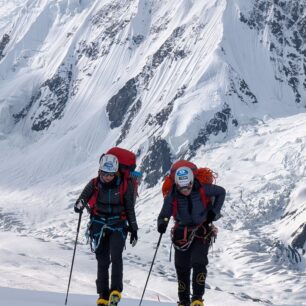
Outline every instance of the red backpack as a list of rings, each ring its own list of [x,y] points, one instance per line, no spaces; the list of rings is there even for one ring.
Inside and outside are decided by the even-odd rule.
[[[133,185],[134,195],[134,202],[138,194],[138,190],[139,180],[141,177],[141,173],[134,171],[136,167],[136,155],[132,152],[128,150],[121,148],[117,147],[113,147],[105,153],[106,154],[110,154],[114,155],[118,158],[119,164],[119,172],[121,176],[122,180],[120,187],[120,195],[121,203],[123,204],[125,194],[127,190],[128,186],[128,181],[131,181]],[[99,177],[92,179],[94,187],[94,191],[91,197],[88,202],[90,207],[94,214],[95,210],[95,205],[97,200],[98,194],[98,187]],[[99,158],[101,159],[103,155]]]
[[[193,163],[186,160],[179,160],[172,165],[170,169],[170,174],[165,177],[162,187],[162,191],[164,198],[172,191],[174,185],[175,179],[175,174],[177,169],[181,167],[186,167],[190,168],[193,172],[195,180],[198,180],[201,185],[214,183],[217,177],[217,173],[213,172],[210,168],[199,168]],[[205,208],[211,203],[211,199],[205,195],[205,189],[201,186],[199,190],[200,194],[201,200]],[[174,196],[173,200],[172,211],[172,216],[176,219],[177,209],[177,200]]]

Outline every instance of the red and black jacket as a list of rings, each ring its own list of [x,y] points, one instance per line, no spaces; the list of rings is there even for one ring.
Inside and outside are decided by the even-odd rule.
[[[97,178],[93,179],[86,185],[81,194],[78,200],[84,200],[86,204],[88,202],[91,209],[91,214],[94,216],[99,216],[105,218],[112,218],[117,216],[121,218],[122,220],[127,219],[129,226],[132,231],[136,231],[138,229],[135,212],[134,205],[135,204],[134,191],[133,192],[134,187],[131,181],[128,181],[126,191],[123,195],[122,192],[121,179],[119,176],[114,178],[114,180],[109,183],[103,183]]]
[[[192,192],[189,196],[185,196],[181,194],[177,191],[175,187],[169,195],[164,199],[164,203],[158,218],[158,224],[162,222],[166,218],[170,219],[171,216],[173,216],[175,220],[179,225],[186,226],[197,226],[201,224],[206,221],[208,211],[211,210],[215,213],[216,216],[220,215],[220,212],[225,199],[225,195],[226,193],[224,188],[220,186],[212,184],[207,184],[201,185],[195,180]],[[214,198],[212,203],[208,204],[205,199],[209,198]]]

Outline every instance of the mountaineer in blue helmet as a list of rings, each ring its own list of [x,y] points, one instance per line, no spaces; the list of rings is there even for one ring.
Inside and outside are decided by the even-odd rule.
[[[221,217],[220,212],[225,199],[226,190],[222,187],[211,183],[213,179],[211,170],[207,168],[198,168],[193,163],[182,160],[171,166],[171,173],[166,179],[163,186],[164,202],[160,213],[158,217],[157,226],[158,232],[161,234],[165,233],[171,216],[174,218],[175,224],[171,231],[171,236],[175,252],[175,267],[177,275],[178,287],[179,306],[204,306],[203,299],[207,270],[208,260],[207,256],[210,245],[217,234],[217,228],[211,223]],[[193,272],[192,277],[192,296],[190,291],[191,279],[191,271]]]

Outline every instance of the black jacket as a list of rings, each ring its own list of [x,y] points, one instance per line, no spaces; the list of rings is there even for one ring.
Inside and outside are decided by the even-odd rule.
[[[112,217],[119,216],[124,212],[126,215],[129,226],[132,231],[137,231],[138,228],[136,218],[134,206],[135,202],[134,193],[134,188],[131,181],[128,181],[128,186],[123,198],[123,203],[121,203],[120,192],[120,185],[121,181],[120,177],[115,177],[114,180],[109,183],[103,183],[98,179],[98,194],[95,209],[96,214],[104,218],[108,218]],[[92,179],[85,187],[82,192],[78,200],[84,200],[86,204],[93,194],[95,186]]]
[[[173,208],[173,199],[176,198],[177,202],[177,210],[176,221],[179,225],[196,226],[201,224],[206,221],[208,211],[212,210],[216,216],[216,220],[220,216],[220,212],[225,199],[226,192],[224,188],[220,186],[212,184],[207,184],[203,185],[204,190],[206,196],[213,198],[213,202],[212,206],[205,208],[200,196],[199,188],[201,187],[199,183],[195,181],[192,192],[189,196],[185,196],[178,192],[174,186],[172,191],[164,200],[163,206],[159,215],[158,220],[158,224],[163,223],[165,218],[171,219],[169,218],[172,216]]]

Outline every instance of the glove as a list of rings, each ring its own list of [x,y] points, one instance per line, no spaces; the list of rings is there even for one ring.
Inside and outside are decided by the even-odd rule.
[[[79,200],[75,203],[74,207],[74,211],[77,213],[81,213],[83,211],[84,207],[85,207],[84,202],[83,200]]]
[[[207,223],[212,223],[215,219],[216,215],[213,210],[209,210],[207,214],[207,220],[206,218]]]
[[[132,246],[133,247],[135,246],[138,240],[138,238],[137,231],[132,231],[130,237],[130,243]]]
[[[168,220],[169,222],[168,218],[166,218],[162,220],[158,225],[158,231],[160,234],[164,234],[166,232],[168,224]]]

